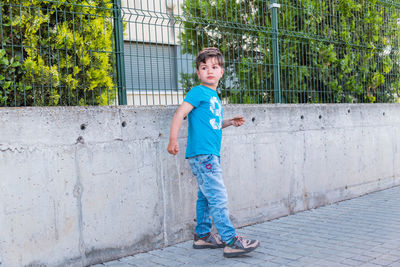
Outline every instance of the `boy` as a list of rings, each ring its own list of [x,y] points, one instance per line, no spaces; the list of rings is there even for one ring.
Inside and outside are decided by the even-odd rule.
[[[196,72],[202,83],[198,86],[194,87],[189,91],[184,100],[175,113],[171,123],[169,143],[167,149],[169,153],[175,155],[180,151],[177,140],[179,131],[184,117],[188,115],[189,123],[186,155],[192,171],[198,182],[198,197],[196,207],[197,224],[195,230],[193,248],[199,249],[206,248],[224,248],[224,257],[234,257],[242,255],[254,250],[260,245],[258,240],[248,240],[238,236],[230,220],[227,205],[227,192],[222,177],[222,171],[220,167],[220,150],[222,135],[222,129],[232,125],[236,127],[241,126],[245,121],[243,117],[239,116],[223,121],[222,105],[216,91],[218,83],[224,72],[224,59],[220,51],[216,48],[211,47],[201,50],[196,59]],[[211,233],[212,224],[210,214],[220,235]]]

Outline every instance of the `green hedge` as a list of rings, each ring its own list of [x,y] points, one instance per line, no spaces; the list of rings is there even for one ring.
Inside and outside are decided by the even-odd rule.
[[[114,103],[116,96],[113,65],[113,56],[112,1],[45,1],[34,0],[26,1],[6,0],[0,3],[1,10],[0,23],[0,106],[31,106],[74,105],[105,105]]]
[[[277,0],[282,6],[278,9],[280,78],[282,103],[343,103],[398,102],[400,86],[399,18],[400,8],[399,1],[357,0]],[[231,103],[272,103],[274,98],[274,85],[271,14],[269,7],[272,1],[258,0],[241,1],[229,0],[184,0],[183,15],[176,19],[182,23],[184,29],[180,35],[180,42],[183,47],[183,52],[195,55],[205,46],[215,46],[221,49],[227,61],[225,76],[221,84],[221,96]],[[194,75],[183,74],[181,83],[190,86],[196,83]]]

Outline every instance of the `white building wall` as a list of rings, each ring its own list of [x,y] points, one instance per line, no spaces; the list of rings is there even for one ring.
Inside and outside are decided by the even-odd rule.
[[[122,7],[123,20],[126,26],[125,31],[124,38],[126,41],[162,44],[177,45],[177,37],[179,32],[179,28],[174,19],[174,16],[180,14],[181,10],[180,5],[184,1],[176,0],[122,0]]]
[[[181,25],[177,24],[174,17],[182,12],[180,6],[184,0],[122,0],[122,14],[125,27],[124,36],[125,43],[124,52],[126,73],[127,99],[129,105],[162,105],[177,104],[182,103],[185,89],[179,84],[180,72],[193,72],[192,67],[192,57],[188,61],[188,56],[181,56],[178,44],[178,36]]]

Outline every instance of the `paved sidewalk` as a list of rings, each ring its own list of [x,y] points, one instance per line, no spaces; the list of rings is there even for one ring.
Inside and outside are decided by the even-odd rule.
[[[342,266],[361,266],[366,267],[381,266],[400,267],[400,186],[390,189],[320,208],[299,213],[271,221],[239,229],[239,233],[250,238],[258,238],[261,242],[261,246],[255,251],[243,257],[227,259],[223,257],[221,249],[207,250],[196,250],[191,248],[192,241],[181,243],[167,248],[120,259],[95,266],[116,266],[120,267],[143,266],[280,266],[325,266],[329,267]]]

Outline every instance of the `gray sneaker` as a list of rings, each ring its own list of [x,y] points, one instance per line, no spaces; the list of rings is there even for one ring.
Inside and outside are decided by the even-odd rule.
[[[242,255],[250,252],[254,250],[259,246],[260,242],[257,240],[252,240],[246,239],[240,236],[236,236],[234,241],[231,245],[227,245],[224,247],[224,251],[223,256],[228,258],[233,257],[241,256]]]
[[[194,239],[193,248],[196,249],[204,249],[209,248],[213,249],[217,248],[221,248],[225,247],[225,243],[222,242],[220,236],[217,234],[211,233],[211,231],[208,235],[202,238],[201,238],[196,234],[194,235]]]

